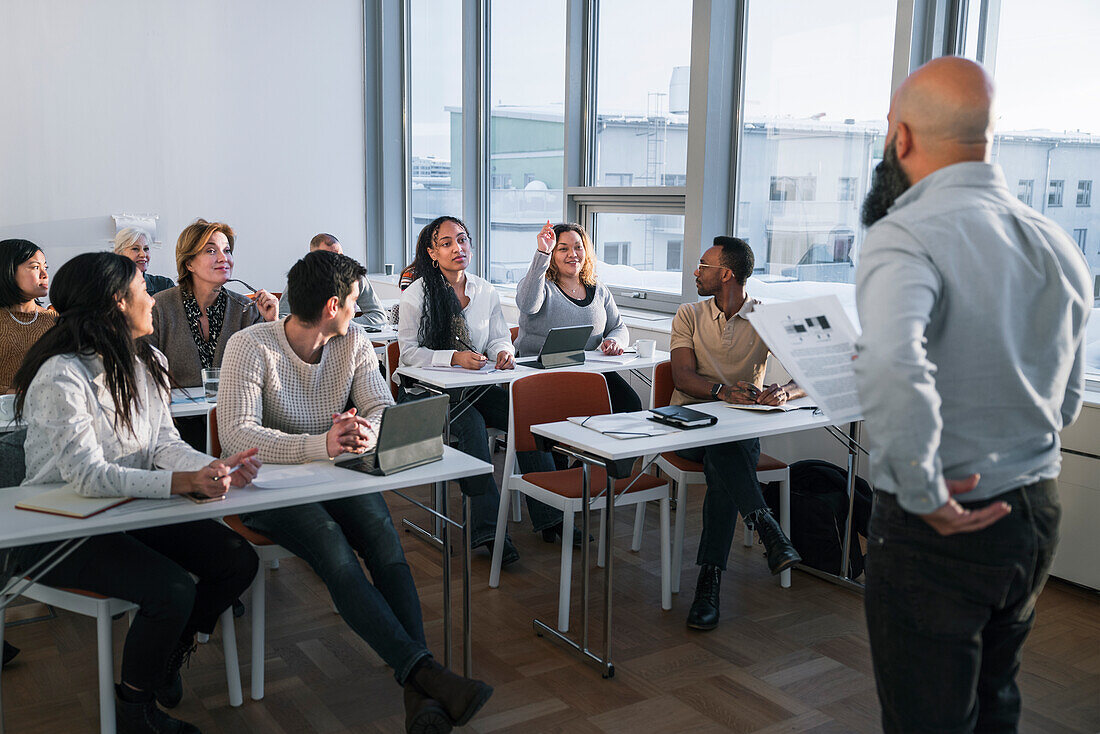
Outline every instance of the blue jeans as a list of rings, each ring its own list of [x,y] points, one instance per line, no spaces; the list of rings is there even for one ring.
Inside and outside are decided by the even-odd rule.
[[[758,510],[767,508],[755,473],[760,453],[760,443],[758,438],[744,440],[678,451],[679,456],[703,464],[707,485],[703,508],[703,526],[696,561],[697,565],[713,565],[725,570],[734,534],[738,512],[744,518]]]
[[[380,493],[282,508],[242,515],[245,525],[291,551],[309,564],[326,585],[339,612],[349,626],[392,668],[399,683],[403,684],[417,662],[430,655],[426,645],[419,599],[403,550],[386,505]],[[356,554],[363,559],[372,579],[366,578]]]
[[[493,463],[489,452],[487,426],[506,431],[508,427],[509,396],[507,389],[494,384],[470,406],[463,409],[459,415],[454,414],[454,397],[452,397],[452,410],[450,428],[450,443],[459,450],[485,462]],[[493,473],[458,480],[470,504],[472,526],[469,530],[471,546],[477,547],[494,539],[500,496]],[[561,512],[528,496],[527,503],[534,531],[538,531],[562,523]],[[521,472],[534,471],[550,471],[554,469],[552,460],[548,470],[544,461],[537,456],[542,452],[520,452],[516,458]],[[397,399],[402,402],[411,399],[402,388]]]
[[[1045,480],[1001,494],[993,499],[964,505],[972,509],[1003,500],[1012,506],[1012,513],[980,532],[941,536],[921,518],[902,509],[892,494],[876,492],[869,531],[865,603],[872,657],[885,732],[920,733],[1017,732],[1022,700],[1015,679],[1021,661],[1021,648],[1033,624],[1035,603],[1044,584],[1057,543],[1060,511],[1055,480]]]

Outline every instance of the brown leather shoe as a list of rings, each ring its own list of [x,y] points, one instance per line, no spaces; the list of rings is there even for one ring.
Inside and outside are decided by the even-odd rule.
[[[445,668],[433,659],[427,658],[415,671],[406,683],[406,688],[411,683],[421,694],[442,704],[454,726],[464,726],[488,700],[493,691],[492,687],[481,681],[461,676]]]
[[[404,687],[404,702],[406,715],[405,728],[407,734],[449,734],[453,728],[451,720],[443,706],[436,700],[426,697],[411,684]]]

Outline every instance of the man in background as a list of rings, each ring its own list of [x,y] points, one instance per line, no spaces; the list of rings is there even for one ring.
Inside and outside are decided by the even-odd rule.
[[[857,276],[857,302],[862,328],[855,365],[870,448],[876,496],[870,529],[865,600],[869,639],[886,732],[1016,732],[1022,703],[1014,677],[1057,542],[1060,511],[1055,478],[1060,474],[1059,431],[1075,419],[1083,402],[1085,326],[1092,300],[1085,258],[1062,229],[1013,197],[999,168],[989,163],[994,122],[992,81],[981,65],[954,57],[937,59],[916,70],[897,90],[890,108],[886,147],[862,211],[867,233]]]
[[[357,308],[361,313],[353,322],[373,329],[377,329],[387,324],[387,317],[381,303],[368,280],[365,280],[357,301]],[[310,242],[309,251],[325,250],[339,254],[343,254],[342,246],[335,236],[327,233],[319,233],[312,238]],[[279,301],[279,319],[290,315],[290,306],[286,287]]]

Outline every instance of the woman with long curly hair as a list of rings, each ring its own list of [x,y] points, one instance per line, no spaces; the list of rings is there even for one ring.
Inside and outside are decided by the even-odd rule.
[[[400,304],[398,334],[402,366],[455,366],[476,371],[491,362],[498,369],[513,369],[515,352],[496,290],[488,281],[467,272],[471,256],[471,240],[465,224],[455,217],[441,216],[425,226],[418,236],[414,264],[416,280],[403,292]],[[506,389],[498,385],[490,388],[468,410],[464,410],[450,424],[451,440],[461,451],[491,463],[486,426],[507,430],[508,394]],[[469,498],[472,513],[471,542],[473,547],[485,546],[492,553],[500,494],[492,474],[459,480],[462,490]],[[510,538],[506,537],[502,560],[505,565],[517,561],[519,556]],[[409,399],[401,388],[398,400]]]

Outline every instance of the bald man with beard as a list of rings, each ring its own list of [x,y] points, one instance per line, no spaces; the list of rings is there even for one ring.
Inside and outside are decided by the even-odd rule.
[[[884,729],[888,732],[1016,732],[1022,703],[1014,677],[1057,542],[1060,510],[1055,479],[1060,471],[1059,432],[1079,415],[1084,387],[1084,333],[1092,300],[1087,266],[1081,252],[1061,228],[1012,196],[999,168],[989,163],[994,119],[992,81],[980,65],[954,57],[935,59],[913,73],[898,89],[891,103],[885,151],[862,211],[868,230],[857,275],[857,302],[862,328],[855,365],[869,441],[876,496],[869,534],[865,608]]]

